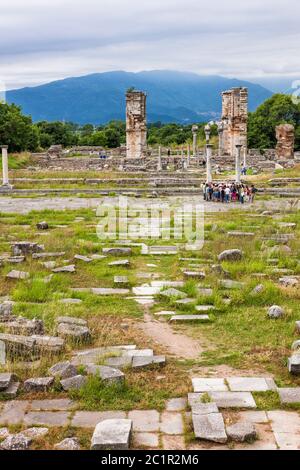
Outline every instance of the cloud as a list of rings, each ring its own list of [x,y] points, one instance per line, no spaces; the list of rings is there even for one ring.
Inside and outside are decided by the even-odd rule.
[[[281,0],[246,0],[242,2],[235,0],[209,2],[201,0],[147,0],[88,0],[84,2],[77,0],[53,0],[47,3],[34,0],[10,0],[1,9],[0,23],[1,37],[0,62],[0,79],[10,88],[37,84],[64,77],[118,69],[133,71],[156,69],[186,70],[201,73],[242,77],[280,75],[300,76],[300,66],[297,60],[297,47],[300,42],[299,21],[300,5],[298,0],[286,0],[284,7]]]

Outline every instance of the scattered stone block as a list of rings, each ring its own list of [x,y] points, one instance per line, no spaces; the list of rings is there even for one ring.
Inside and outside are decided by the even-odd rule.
[[[25,242],[16,242],[12,243],[12,252],[13,256],[18,256],[39,253],[44,251],[44,246],[42,245],[38,245],[37,243]]]
[[[106,296],[113,295],[119,296],[123,295],[127,295],[131,292],[130,291],[129,289],[107,288],[92,288],[91,291],[94,295]]]
[[[28,449],[32,442],[32,439],[26,437],[21,434],[16,434],[18,435],[11,435],[6,438],[1,444],[1,449],[11,451],[24,450],[28,450]]]
[[[299,279],[295,277],[289,276],[285,276],[281,278],[279,278],[279,284],[280,284],[285,287],[294,287],[298,286],[299,282]]]
[[[12,270],[5,276],[9,279],[25,280],[29,278],[30,276],[31,275],[27,272],[20,271],[14,270]]]
[[[163,317],[165,316],[169,317],[174,315],[177,313],[173,311],[158,311],[160,312],[155,312],[154,315],[159,317]]]
[[[25,430],[18,434],[24,435],[23,436],[33,440],[37,440],[43,437],[49,433],[49,429],[48,428],[38,427],[33,427]]]
[[[159,435],[154,433],[150,433],[146,432],[148,433],[134,433],[133,436],[133,446],[138,449],[143,448],[151,448],[151,449],[160,447],[159,446]]]
[[[0,303],[0,321],[3,321],[5,318],[6,317],[8,318],[12,316],[13,310],[13,302],[9,301],[4,301],[6,302]]]
[[[194,414],[192,415],[194,431],[196,438],[221,443],[227,443],[227,434],[226,436],[224,421],[221,413],[210,413],[208,414]]]
[[[234,392],[263,392],[272,390],[276,390],[276,385],[273,379],[269,378],[265,379],[266,378],[254,377],[227,377],[226,380],[228,384],[231,391]]]
[[[77,389],[77,390],[81,388],[86,384],[87,380],[87,378],[81,375],[78,375],[73,377],[61,380],[60,383],[63,389],[66,391]]]
[[[0,438],[1,440],[5,439],[10,436],[10,432],[9,432],[8,428],[0,428]]]
[[[100,423],[96,426],[92,439],[91,448],[93,450],[128,450],[129,448],[132,430],[132,421],[129,419],[114,419],[110,420],[107,420]]]
[[[200,312],[204,312],[211,311],[216,309],[216,307],[212,305],[199,305],[195,307],[196,311]]]
[[[14,374],[10,373],[0,373],[0,392],[1,392],[9,387],[9,386],[15,379],[15,378]]]
[[[275,305],[273,305],[273,306],[269,308],[268,313],[268,317],[272,319],[278,319],[284,317],[285,314],[284,309],[279,306]]]
[[[114,383],[120,383],[118,384],[124,383],[125,377],[124,373],[117,369],[111,367],[91,364],[86,366],[86,370],[87,374],[98,376],[104,382],[109,384]]]
[[[228,236],[239,237],[254,237],[255,235],[255,233],[251,232],[234,231],[229,231],[228,233],[227,231]]]
[[[69,323],[59,323],[57,327],[57,332],[58,336],[67,339],[78,342],[83,343],[89,342],[91,339],[91,333],[88,327]]]
[[[278,388],[279,397],[282,404],[300,404],[300,387],[297,387],[293,388]]]
[[[32,259],[36,259],[53,258],[61,257],[65,256],[66,253],[64,252],[46,252],[42,253],[33,253],[32,255]]]
[[[79,255],[75,255],[74,258],[76,260],[82,261],[88,263],[92,262],[93,260],[90,258],[85,256]]]
[[[103,248],[103,250],[102,250],[104,255],[120,256],[121,255],[131,255],[132,253],[132,249],[128,247],[111,247],[109,248]]]
[[[164,291],[160,292],[160,296],[161,295],[165,297],[172,298],[170,297],[185,299],[183,298],[187,298],[187,294],[184,292],[178,290],[174,288],[170,288]]]
[[[25,318],[20,317],[15,320],[9,322],[5,322],[3,326],[4,326],[5,330],[12,334],[17,335],[21,335],[28,336],[36,334],[44,334],[44,324],[42,320],[35,319],[33,320],[29,320]]]
[[[129,282],[129,280],[127,276],[115,276],[114,279],[114,284],[118,285],[123,284],[128,284]]]
[[[79,299],[69,298],[71,299],[62,299],[60,302],[64,304],[68,304],[73,305],[81,304],[83,300]]]
[[[193,303],[197,302],[196,301],[196,299],[192,298],[185,298],[183,299],[182,299],[175,301],[175,304],[182,305],[187,305]]]
[[[29,379],[24,382],[24,390],[27,392],[44,392],[50,389],[54,383],[54,378],[52,377],[44,377],[42,378],[33,378]]]
[[[296,375],[300,375],[300,354],[295,354],[289,358],[288,361],[288,369],[290,373]]]
[[[296,351],[300,350],[300,340],[296,340],[298,341],[294,341],[292,345],[292,349],[291,347],[292,350]],[[0,346],[0,365],[1,363],[1,344]]]
[[[160,287],[142,286],[138,287],[133,288],[133,294],[139,296],[152,296],[156,295],[160,293],[161,289]]]
[[[222,287],[226,289],[244,289],[242,288],[246,285],[245,284],[241,282],[235,281],[228,279],[224,279],[226,280],[220,280],[219,282]]]
[[[295,327],[296,333],[298,333],[299,335],[300,331],[300,321],[296,321],[295,323]]]
[[[243,252],[241,250],[237,249],[233,249],[229,250],[226,250],[219,254],[218,259],[220,262],[225,261],[237,261],[241,260],[243,256]]]
[[[25,336],[0,333],[0,340],[5,344],[6,352],[7,356],[12,357],[25,357],[31,358],[36,355],[35,346],[36,346],[36,342],[34,338]]]
[[[37,229],[40,230],[48,230],[49,228],[49,226],[47,222],[44,221],[42,222],[37,223]]]
[[[65,379],[73,377],[77,375],[77,368],[72,364],[68,361],[64,362],[61,362],[56,364],[50,368],[48,372],[50,376],[57,377],[61,379]]]
[[[263,292],[265,289],[263,284],[261,284],[257,285],[252,291],[251,294],[253,295],[257,295]]]
[[[14,382],[11,382],[9,386],[3,391],[1,392],[1,396],[5,399],[12,400],[16,398],[20,387],[20,382]]]
[[[148,356],[150,357],[144,356],[136,356],[138,357],[133,357],[132,363],[132,367],[135,368],[143,368],[154,365],[161,365],[159,366],[165,365],[166,360],[165,356]]]
[[[66,265],[68,266],[64,266],[56,268],[51,271],[54,273],[72,273],[76,272],[76,266],[74,265]]]
[[[205,272],[195,271],[184,271],[183,273],[186,278],[197,279],[204,279],[205,277]]]
[[[126,259],[127,260],[121,260],[112,262],[107,265],[110,267],[129,267],[130,265],[130,261]]]
[[[65,343],[64,339],[56,337],[46,336],[36,335],[32,335],[31,337],[35,342],[35,349],[41,354],[58,354],[64,350]]]
[[[216,391],[228,391],[228,388],[223,378],[193,378],[192,380],[193,388],[195,393],[203,392]]]
[[[257,435],[255,427],[253,423],[247,422],[249,423],[242,421],[244,422],[239,422],[230,426],[227,427],[226,430],[228,437],[232,440],[238,442],[250,442],[254,441],[257,437]]]
[[[67,451],[77,451],[81,450],[80,443],[79,445],[79,440],[76,438],[67,438],[62,441],[54,446],[54,447],[56,450]]]
[[[196,321],[205,322],[209,322],[210,320],[210,319],[208,315],[199,315],[194,314],[190,315],[176,315],[171,317],[170,322],[192,322]]]
[[[215,402],[219,408],[256,408],[256,404],[252,395],[250,392],[223,392],[211,391],[213,392],[208,392],[209,396],[210,396],[211,400]]]

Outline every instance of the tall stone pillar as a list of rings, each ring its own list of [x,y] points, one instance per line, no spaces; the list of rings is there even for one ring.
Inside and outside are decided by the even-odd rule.
[[[5,187],[9,187],[8,167],[8,151],[7,153],[8,146],[1,146],[2,152],[2,169],[3,177],[2,186]]]
[[[241,144],[237,144],[236,147],[236,159],[235,163],[236,169],[236,183],[239,184],[241,183],[241,150],[242,146]]]
[[[161,150],[161,146],[159,146],[158,151],[158,156],[157,171],[161,171],[162,169],[162,165]]]
[[[190,161],[191,153],[190,145],[188,143],[187,152],[187,167],[191,166],[190,165]]]
[[[247,147],[243,147],[243,165],[245,169],[247,166]]]
[[[276,156],[278,160],[289,159],[294,159],[295,133],[295,129],[293,125],[287,124],[283,124],[276,127],[276,135],[277,141],[276,152]]]
[[[222,121],[224,126],[223,137],[223,151],[224,155],[229,155],[234,157],[236,148],[236,144],[241,144],[247,148],[247,136],[248,114],[248,89],[243,87],[239,88],[234,88],[228,91],[222,92]]]
[[[198,129],[199,129],[197,125],[193,125],[192,127],[193,141],[193,157],[196,157],[197,155],[197,137]]]
[[[212,168],[211,164],[212,152],[212,147],[214,147],[210,144],[207,144],[206,147],[206,161],[207,179],[206,183],[212,183]]]
[[[127,158],[142,158],[146,156],[147,144],[147,136],[146,113],[146,96],[143,92],[137,91],[129,91],[126,95],[126,136]]]

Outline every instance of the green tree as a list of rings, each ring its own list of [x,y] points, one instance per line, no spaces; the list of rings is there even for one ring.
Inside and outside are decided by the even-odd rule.
[[[33,126],[31,117],[23,115],[20,107],[14,104],[0,103],[0,143],[9,146],[9,150],[13,152],[18,152],[26,150],[35,151],[39,148],[39,135],[37,131]]]
[[[294,124],[296,131],[296,144],[299,148],[299,137],[300,115],[300,105],[294,104],[290,96],[281,94],[277,94],[266,100],[254,113],[249,113],[248,136],[248,144],[249,148],[260,148],[258,149],[274,148],[276,144],[276,126],[283,123]]]

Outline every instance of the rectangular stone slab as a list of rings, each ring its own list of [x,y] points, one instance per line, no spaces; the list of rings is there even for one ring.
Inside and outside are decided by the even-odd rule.
[[[210,321],[209,316],[207,315],[199,315],[193,314],[195,315],[176,315],[171,317],[170,322],[174,322],[178,321],[183,322],[188,321],[186,322],[195,321],[199,321],[206,322]]]
[[[92,438],[91,449],[94,450],[129,450],[130,441],[132,430],[133,425],[132,420],[126,419],[110,419],[99,423],[96,427]]]
[[[257,377],[228,377],[226,379],[228,383],[230,390],[234,392],[256,392],[274,390],[274,386],[276,386],[272,379],[268,379]]]
[[[218,407],[223,408],[256,408],[256,404],[251,393],[249,392],[224,392],[208,392],[211,399],[213,401],[217,404]]]
[[[194,392],[199,393],[199,392],[220,391],[228,391],[228,387],[227,387],[223,378],[193,378],[192,381]]]
[[[296,387],[294,388],[279,388],[278,391],[280,398],[281,403],[284,404],[295,404],[300,403],[300,387]]]
[[[198,439],[202,439],[215,442],[222,443],[227,443],[227,434],[226,436],[224,421],[221,413],[211,413],[206,415],[196,414],[192,414],[192,418],[193,422],[195,437]]]

